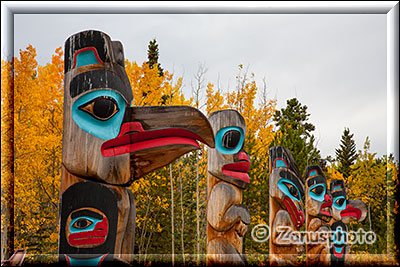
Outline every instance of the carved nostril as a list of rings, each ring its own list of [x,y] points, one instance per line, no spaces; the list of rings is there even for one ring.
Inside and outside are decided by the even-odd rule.
[[[328,194],[325,194],[325,201],[328,202],[332,202],[332,200]]]

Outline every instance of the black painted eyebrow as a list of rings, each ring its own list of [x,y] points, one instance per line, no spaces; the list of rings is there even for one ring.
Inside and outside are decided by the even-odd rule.
[[[315,177],[309,178],[307,179],[307,183],[308,187],[309,187],[315,184],[322,184],[327,185],[326,178],[322,176],[317,176]]]
[[[291,173],[286,171],[281,171],[280,173],[280,177],[285,178],[293,182],[299,190],[299,191],[302,197],[304,195],[304,191],[303,186],[300,182],[298,178]]]
[[[125,99],[129,101],[131,98],[129,94],[129,88],[126,87],[122,79],[114,72],[102,69],[98,69],[100,70],[95,70],[82,73],[73,78],[70,84],[70,96],[73,98],[89,90],[96,89],[106,88],[110,88],[119,92],[123,95]]]
[[[102,215],[96,212],[89,210],[83,209],[85,210],[80,210],[72,213],[71,215],[71,219],[75,219],[76,218],[85,216],[90,217],[101,220],[103,217]]]
[[[340,196],[344,196],[346,199],[346,192],[344,191],[339,191],[331,193],[332,197],[335,198]]]

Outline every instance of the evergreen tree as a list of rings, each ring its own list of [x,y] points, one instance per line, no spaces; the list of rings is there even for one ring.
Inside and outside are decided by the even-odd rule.
[[[291,99],[287,100],[287,104],[286,108],[275,111],[273,119],[279,129],[275,136],[271,146],[282,146],[290,150],[293,156],[301,174],[303,175],[305,170],[308,165],[319,164],[321,158],[319,150],[314,146],[315,137],[310,133],[315,130],[315,126],[307,121],[310,114],[307,113],[307,106],[300,103],[295,97]]]
[[[338,163],[339,161],[338,171],[342,174],[345,179],[346,177],[350,176],[351,170],[350,166],[351,167],[354,163],[357,158],[356,147],[353,137],[354,134],[350,134],[350,130],[347,128],[345,128],[341,141],[340,148],[335,150],[337,159]]]
[[[153,39],[153,40],[149,42],[148,49],[148,62],[147,62],[149,65],[151,70],[153,68],[156,63],[157,66],[159,71],[159,75],[160,77],[164,75],[163,70],[160,64],[159,62],[158,64],[159,54],[159,50],[158,45],[156,39]]]

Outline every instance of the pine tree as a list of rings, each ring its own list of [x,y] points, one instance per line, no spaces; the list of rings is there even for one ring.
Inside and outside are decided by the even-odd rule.
[[[151,70],[154,66],[155,65],[157,65],[159,71],[159,75],[160,77],[164,75],[163,70],[160,64],[159,62],[158,64],[159,54],[159,50],[158,45],[156,39],[153,39],[153,40],[149,42],[148,49],[148,62],[147,62],[149,65]]]
[[[275,111],[273,119],[279,129],[275,136],[270,146],[282,146],[290,150],[302,176],[308,165],[319,164],[321,158],[319,150],[315,146],[315,137],[310,133],[315,130],[315,126],[307,121],[310,114],[307,113],[307,106],[300,103],[296,98],[288,99],[286,108]]]
[[[340,148],[335,150],[336,154],[337,160],[339,163],[338,171],[342,174],[344,178],[346,178],[350,175],[351,171],[350,165],[351,166],[352,166],[357,158],[356,147],[353,137],[354,134],[350,134],[350,130],[347,128],[345,128],[342,137],[341,141]]]

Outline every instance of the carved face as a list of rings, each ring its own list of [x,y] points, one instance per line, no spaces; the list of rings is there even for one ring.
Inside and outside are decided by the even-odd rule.
[[[328,188],[326,179],[320,167],[318,166],[309,166],[306,170],[306,211],[309,215],[321,218],[323,221],[328,222],[332,215],[331,207],[332,205],[332,200],[330,196],[330,192]]]
[[[78,33],[68,38],[65,44],[65,76],[64,109],[63,164],[69,172],[79,177],[89,179],[96,179],[116,184],[125,184],[157,168],[164,166],[183,154],[200,148],[198,141],[214,147],[214,141],[212,129],[205,116],[199,111],[193,108],[182,106],[160,107],[129,107],[132,100],[132,90],[124,68],[124,57],[122,43],[115,41],[111,41],[108,35],[101,32],[91,30]]]
[[[343,261],[345,256],[346,245],[347,239],[346,241],[347,226],[341,221],[337,221],[331,225],[331,230],[333,233],[333,243],[330,251],[332,263],[335,263]]]
[[[341,220],[345,223],[349,223],[351,221],[357,221],[361,222],[366,218],[367,212],[367,208],[364,202],[360,200],[348,200],[346,191],[344,185],[344,181],[342,180],[336,179],[331,181],[330,185],[330,189],[332,197],[333,202],[332,207],[332,215],[333,219],[337,221]]]
[[[270,168],[271,172],[269,177],[270,181],[270,196],[276,200],[281,205],[282,209],[287,210],[295,227],[298,229],[304,224],[304,216],[302,200],[304,193],[304,186],[303,182],[300,178],[297,167],[295,165],[293,157],[288,150],[282,147],[272,147],[269,152],[270,158]]]
[[[209,118],[210,123],[215,134],[215,149],[209,149],[208,162],[208,172],[214,176],[220,179],[233,184],[243,189],[247,188],[250,181],[248,173],[250,166],[250,161],[248,155],[243,149],[246,133],[245,122],[242,116],[235,110],[223,110],[212,113]]]
[[[60,252],[71,256],[72,257],[78,257],[73,254],[81,254],[79,258],[99,256],[109,253],[113,255],[116,237],[118,216],[117,202],[114,193],[106,187],[98,183],[87,181],[74,184],[63,193],[61,201],[61,213]]]

